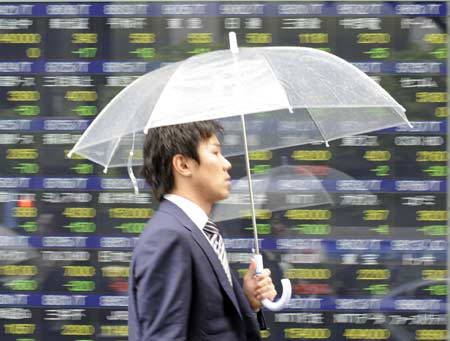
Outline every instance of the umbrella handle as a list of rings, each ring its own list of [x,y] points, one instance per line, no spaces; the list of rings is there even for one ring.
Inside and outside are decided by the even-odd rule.
[[[281,280],[282,286],[283,291],[281,296],[275,303],[267,299],[261,300],[264,307],[272,311],[277,311],[281,310],[288,305],[292,294],[292,289],[291,285],[290,280],[285,278]],[[256,261],[256,276],[262,273],[263,269],[263,260],[261,254],[255,254],[254,257]]]

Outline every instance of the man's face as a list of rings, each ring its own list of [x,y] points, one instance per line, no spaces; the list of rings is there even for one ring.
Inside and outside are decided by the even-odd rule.
[[[231,164],[221,153],[220,143],[216,136],[214,135],[207,139],[200,142],[197,149],[200,162],[197,164],[193,173],[193,180],[198,194],[202,196],[202,199],[209,203],[213,204],[217,201],[222,200],[228,197],[231,180],[228,170],[231,168]]]

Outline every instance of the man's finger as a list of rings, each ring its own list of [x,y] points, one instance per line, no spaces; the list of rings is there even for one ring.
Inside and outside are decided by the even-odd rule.
[[[258,300],[269,299],[271,302],[275,298],[277,293],[275,289],[265,292],[261,292],[263,293],[259,294],[256,296]]]
[[[252,258],[250,262],[247,274],[248,276],[253,277],[256,275],[256,269],[257,265],[256,264],[256,260]]]
[[[260,277],[264,278],[269,277],[271,276],[271,272],[270,269],[265,268],[258,276],[260,279]]]
[[[275,291],[275,289],[273,285],[274,284],[269,284],[271,285],[268,285],[261,287],[256,290],[256,295],[262,294],[262,293]]]
[[[257,288],[261,288],[265,286],[270,285],[272,282],[270,277],[266,277],[264,278],[258,278],[257,287]]]

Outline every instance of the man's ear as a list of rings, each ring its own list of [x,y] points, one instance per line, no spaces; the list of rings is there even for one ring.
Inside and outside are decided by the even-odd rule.
[[[189,158],[181,154],[176,154],[172,159],[172,165],[174,173],[178,174],[182,176],[190,176],[192,172],[193,163],[191,158]]]

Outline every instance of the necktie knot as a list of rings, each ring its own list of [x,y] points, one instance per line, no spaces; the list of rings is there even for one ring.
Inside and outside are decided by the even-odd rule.
[[[208,220],[203,229],[207,234],[207,235],[211,236],[217,234],[219,234],[219,230],[217,226],[213,221],[209,220]]]

